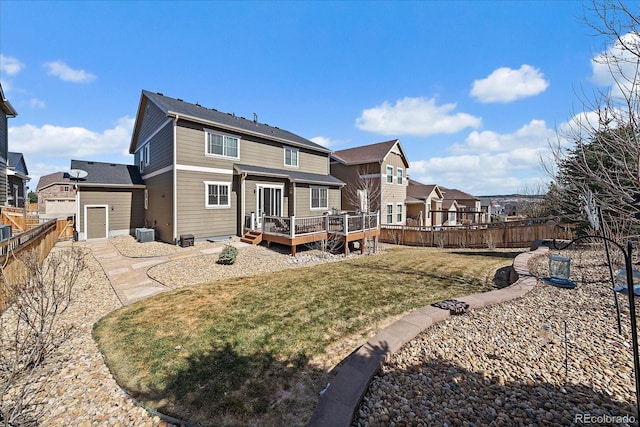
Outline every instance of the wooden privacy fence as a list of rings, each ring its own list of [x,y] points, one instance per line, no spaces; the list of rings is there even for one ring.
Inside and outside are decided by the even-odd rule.
[[[569,240],[576,236],[571,228],[552,219],[536,219],[523,221],[483,224],[466,226],[418,227],[381,225],[380,242],[416,246],[452,248],[504,248],[529,247],[533,241],[549,239]]]
[[[5,206],[0,208],[0,223],[3,225],[10,225],[15,232],[24,232],[39,226],[39,220],[37,215],[30,215],[25,209]]]
[[[5,299],[5,280],[12,281],[20,277],[24,272],[24,267],[22,263],[18,261],[19,254],[27,250],[35,250],[38,256],[38,260],[42,261],[49,253],[55,244],[58,238],[58,221],[53,219],[30,230],[24,233],[21,233],[9,239],[0,242],[0,266],[2,266],[3,274],[0,278],[0,312],[3,308]]]

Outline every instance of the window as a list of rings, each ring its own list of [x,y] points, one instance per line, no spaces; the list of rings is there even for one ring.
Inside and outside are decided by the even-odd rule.
[[[393,183],[393,166],[388,165],[387,167],[386,180],[387,183]]]
[[[391,204],[387,204],[387,224],[392,224],[393,222],[393,205]]]
[[[69,186],[64,186],[64,192],[69,192]]]
[[[311,187],[311,209],[328,209],[328,187]]]
[[[402,184],[403,182],[403,169],[401,168],[397,168],[397,184]]]
[[[144,206],[145,210],[148,209],[148,189],[145,189],[144,192]]]
[[[206,195],[205,208],[226,208],[230,207],[230,183],[214,182],[205,182]]]
[[[239,138],[231,136],[207,132],[206,133],[206,154],[210,155],[233,158],[239,158]]]
[[[397,204],[397,222],[401,223],[403,219],[402,220],[403,210],[403,205],[401,204]]]
[[[144,170],[146,166],[150,164],[150,145],[148,142],[139,152],[139,167],[141,174]]]
[[[284,150],[284,162],[285,166],[296,167],[300,166],[299,165],[298,161],[299,155],[299,150],[294,148],[285,147]]]

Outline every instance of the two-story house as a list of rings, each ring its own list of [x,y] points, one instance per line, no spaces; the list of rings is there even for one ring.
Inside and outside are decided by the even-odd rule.
[[[262,215],[297,217],[319,215],[341,204],[341,187],[345,184],[330,174],[330,150],[288,131],[259,122],[255,114],[252,120],[144,90],[141,95],[130,146],[130,151],[146,185],[145,206],[145,223],[156,230],[156,238],[173,243],[183,235],[192,235],[197,239],[221,238],[243,234],[247,218],[253,213],[259,229]]]
[[[76,213],[76,187],[68,172],[56,172],[51,174],[45,175],[40,178],[36,188],[38,199],[38,214],[40,218],[64,218],[72,216]]]
[[[380,223],[405,225],[406,219],[405,201],[407,197],[407,190],[408,182],[407,171],[409,164],[398,139],[333,152],[331,166],[331,174],[348,184],[343,189],[342,202],[342,209],[349,211],[380,212]]]
[[[443,207],[449,210],[449,225],[457,225],[474,224],[486,222],[486,216],[482,211],[480,199],[468,193],[455,189],[451,189],[444,187],[440,187],[444,198]]]
[[[0,206],[5,205],[7,201],[7,185],[6,170],[8,158],[8,118],[12,118],[17,116],[17,113],[11,104],[5,97],[1,84],[0,85]]]
[[[20,208],[24,208],[27,194],[27,184],[31,179],[28,175],[28,171],[24,157],[22,153],[8,152],[6,171],[6,175],[7,181],[6,185],[7,191],[7,203],[11,206]]]
[[[411,218],[416,226],[439,226],[443,225],[443,202],[444,198],[439,186],[434,184],[430,185],[422,184],[410,178],[407,189],[407,218]]]

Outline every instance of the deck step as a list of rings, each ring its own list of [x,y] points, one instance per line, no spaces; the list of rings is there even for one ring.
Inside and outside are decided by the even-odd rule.
[[[240,239],[241,241],[242,242],[254,245],[259,245],[262,241],[262,233],[258,232],[250,232],[252,231],[245,233],[245,235]]]

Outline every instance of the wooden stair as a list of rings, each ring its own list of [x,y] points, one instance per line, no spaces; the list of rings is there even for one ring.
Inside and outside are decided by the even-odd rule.
[[[248,243],[248,244],[257,245],[261,243],[262,241],[262,233],[258,231],[248,231],[240,238],[241,242]]]

